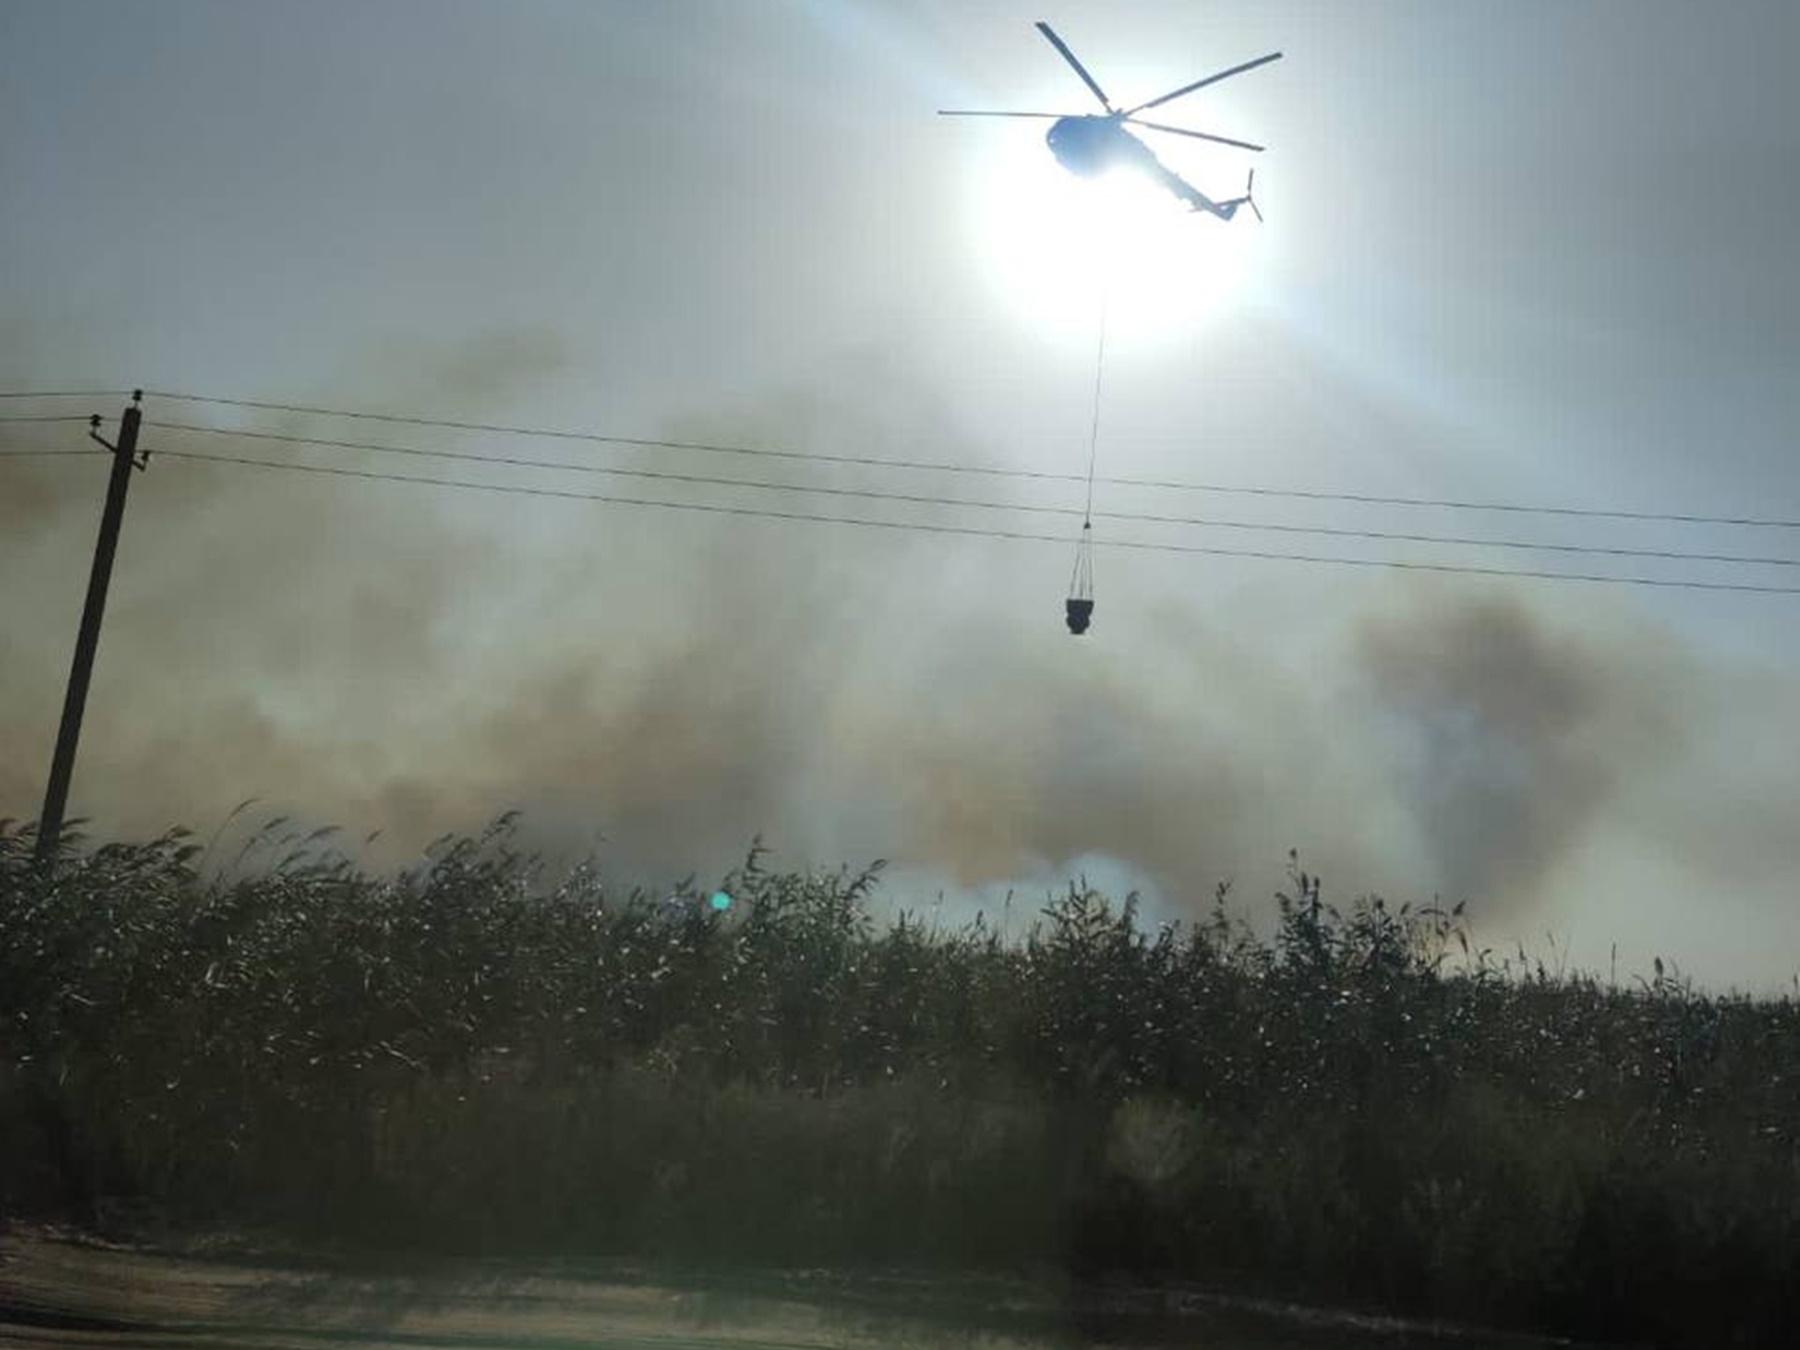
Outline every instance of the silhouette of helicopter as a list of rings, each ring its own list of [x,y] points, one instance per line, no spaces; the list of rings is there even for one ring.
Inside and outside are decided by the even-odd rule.
[[[1244,193],[1238,197],[1215,202],[1160,162],[1152,150],[1125,129],[1127,125],[1219,143],[1260,153],[1265,147],[1244,141],[1143,120],[1137,114],[1281,58],[1282,53],[1275,52],[1213,74],[1134,107],[1121,109],[1113,104],[1089,72],[1047,22],[1039,21],[1035,26],[1069,64],[1106,110],[1105,115],[1062,113],[961,110],[939,110],[945,116],[1053,119],[1045,140],[1061,165],[1080,176],[1095,176],[1115,168],[1133,168],[1160,183],[1195,211],[1205,211],[1229,222],[1240,206],[1248,205],[1259,221],[1263,217],[1252,196],[1255,170],[1251,169]]]

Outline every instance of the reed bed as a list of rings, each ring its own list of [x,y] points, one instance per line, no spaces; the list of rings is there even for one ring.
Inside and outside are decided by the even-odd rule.
[[[30,829],[0,823],[0,1216],[177,1230],[252,1229],[367,1250],[615,1255],[692,1264],[1022,1270],[1088,1279],[1174,1280],[1583,1336],[1698,1345],[1793,1343],[1800,1303],[1800,1004],[1705,992],[1666,968],[1623,984],[1473,947],[1460,910],[1393,906],[1373,897],[1335,908],[1298,864],[1257,925],[1216,895],[1197,924],[1148,930],[1133,904],[1072,884],[1011,942],[982,920],[954,929],[869,915],[880,868],[806,874],[767,870],[759,847],[721,884],[730,908],[709,904],[714,887],[615,892],[589,864],[554,874],[515,848],[511,819],[440,842],[417,869],[375,876],[330,851],[330,837],[264,833],[255,865],[202,869],[202,849],[181,831],[144,844],[74,845],[49,867],[33,863]]]

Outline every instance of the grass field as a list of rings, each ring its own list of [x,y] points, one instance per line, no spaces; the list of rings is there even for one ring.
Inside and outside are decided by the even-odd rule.
[[[757,852],[723,884],[735,902],[721,913],[691,886],[676,896],[610,893],[589,868],[554,877],[512,850],[507,821],[479,837],[443,840],[427,866],[397,877],[370,877],[306,839],[229,882],[203,880],[186,837],[70,853],[49,870],[33,866],[28,832],[0,831],[0,1212],[101,1227],[262,1230],[305,1240],[461,1256],[580,1254],[702,1264],[1059,1272],[1087,1280],[1196,1281],[1237,1291],[1592,1337],[1712,1346],[1785,1342],[1800,1325],[1800,1004],[1709,995],[1663,973],[1625,987],[1471,949],[1459,913],[1390,907],[1373,898],[1335,909],[1297,866],[1262,937],[1219,905],[1196,927],[1145,932],[1130,904],[1072,887],[1013,943],[979,923],[953,932],[868,918],[875,871],[801,875],[764,871]]]

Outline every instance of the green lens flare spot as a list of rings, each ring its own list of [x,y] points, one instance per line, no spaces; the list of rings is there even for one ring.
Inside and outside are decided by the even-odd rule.
[[[711,908],[716,912],[724,912],[732,908],[733,900],[731,895],[721,889],[713,893],[710,899]]]

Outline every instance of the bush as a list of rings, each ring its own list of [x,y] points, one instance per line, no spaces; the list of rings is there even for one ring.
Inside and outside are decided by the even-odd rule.
[[[878,928],[864,906],[880,872],[768,873],[758,849],[723,884],[735,903],[719,913],[696,891],[611,893],[588,866],[554,878],[514,849],[508,819],[476,837],[442,840],[428,865],[396,877],[367,876],[308,837],[250,876],[204,881],[186,835],[32,862],[30,831],[0,827],[0,1210],[103,1223],[120,1203],[187,1225],[273,1225],[314,1239],[454,1252],[580,1251],[711,1262],[1058,1267],[1080,1274],[1231,1281],[1232,1287],[1551,1330],[1716,1345],[1770,1340],[1795,1329],[1800,1019],[1792,1002],[1705,995],[1670,973],[1627,990],[1470,950],[1460,913],[1363,901],[1340,913],[1296,865],[1265,941],[1217,904],[1198,927],[1145,932],[1134,910],[1078,885],[1051,903],[1026,939],[1009,944],[982,923],[947,932],[908,919]]]

